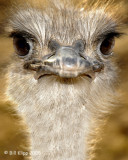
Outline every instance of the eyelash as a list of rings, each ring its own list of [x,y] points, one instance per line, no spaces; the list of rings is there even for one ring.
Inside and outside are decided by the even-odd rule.
[[[107,39],[112,38],[120,38],[123,34],[124,33],[116,32],[112,32],[99,36],[97,40],[95,41],[99,42],[99,41],[109,38]]]
[[[12,32],[9,36],[11,38],[13,38],[18,37],[16,38],[21,37],[22,37],[26,39],[30,39],[31,41],[35,41],[35,37],[30,34],[26,32],[17,32],[16,31]]]

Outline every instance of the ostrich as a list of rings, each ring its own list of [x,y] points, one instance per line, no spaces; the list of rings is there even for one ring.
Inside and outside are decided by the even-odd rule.
[[[89,5],[90,1],[86,1],[81,4],[73,3],[73,1],[52,1],[48,0],[46,1],[42,1],[40,6],[26,5],[14,8],[12,15],[8,21],[7,26],[5,29],[9,36],[13,38],[13,43],[15,52],[12,56],[13,61],[8,68],[8,87],[6,94],[9,98],[18,104],[18,112],[24,117],[30,131],[31,145],[31,151],[36,151],[40,154],[30,156],[32,160],[87,160],[92,159],[91,149],[92,149],[91,145],[93,142],[93,135],[97,135],[97,129],[102,123],[102,118],[114,108],[117,96],[116,87],[117,89],[117,76],[118,70],[116,63],[115,54],[113,53],[113,49],[115,41],[115,37],[119,37],[121,34],[119,30],[121,22],[117,13],[117,6],[111,9],[112,5],[108,3],[104,6],[98,1],[92,5]]]

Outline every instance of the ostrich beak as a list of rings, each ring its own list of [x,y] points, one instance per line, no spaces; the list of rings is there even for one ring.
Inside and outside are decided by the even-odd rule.
[[[95,64],[94,61],[92,62],[86,58],[83,57],[79,54],[78,54],[74,48],[68,46],[66,47],[61,47],[57,50],[56,54],[55,54],[50,57],[45,59],[43,57],[42,66],[38,69],[37,74],[37,78],[42,76],[46,74],[56,75],[61,77],[64,78],[73,78],[77,77],[81,75],[87,75],[89,78],[90,73],[94,72],[98,72],[101,71],[102,67],[103,66],[99,63],[95,61]]]
[[[50,72],[61,77],[66,78],[73,78],[78,76],[82,74],[86,74],[90,72],[92,69],[91,63],[87,60],[86,60],[83,58],[79,56],[67,54],[67,55],[62,51],[60,55],[55,55],[44,61],[43,64]],[[69,50],[68,54],[70,52]]]
[[[93,61],[90,59],[86,57],[81,56],[73,47],[67,46],[65,47],[60,47],[54,55],[47,56],[43,57],[43,59],[37,63],[30,64],[28,68],[31,69],[35,70],[36,72],[35,78],[38,79],[43,76],[46,75],[56,75],[63,78],[74,78],[83,75],[85,75],[91,78],[90,74],[97,72],[100,72],[103,67],[102,63],[97,61]]]

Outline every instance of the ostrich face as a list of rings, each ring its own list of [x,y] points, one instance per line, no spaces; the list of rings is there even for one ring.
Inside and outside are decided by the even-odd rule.
[[[48,102],[52,101],[56,102],[59,96],[59,100],[68,100],[68,95],[72,96],[73,100],[78,102],[82,98],[87,104],[87,99],[91,101],[97,98],[105,99],[107,93],[112,90],[116,75],[116,68],[113,61],[113,56],[114,38],[120,35],[116,30],[116,22],[101,9],[94,11],[92,10],[88,12],[70,9],[53,8],[42,11],[30,8],[26,10],[20,10],[14,14],[12,19],[10,20],[11,32],[10,36],[13,37],[13,41],[15,52],[13,56],[14,58],[14,62],[10,67],[10,75],[9,73],[10,81],[9,94],[13,95],[13,97],[19,101],[26,101],[26,99],[36,99],[35,103],[42,103],[43,99]]]

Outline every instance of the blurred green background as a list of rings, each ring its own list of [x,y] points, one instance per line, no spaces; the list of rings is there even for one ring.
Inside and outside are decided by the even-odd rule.
[[[128,39],[127,35],[116,41],[116,45],[115,50],[118,56],[118,63],[121,69],[120,75],[121,81],[120,88],[120,92],[122,96],[122,104],[116,109],[114,113],[112,113],[108,121],[108,122],[104,128],[104,134],[100,136],[103,137],[101,141],[97,146],[97,160],[128,160]],[[21,134],[22,130],[24,129],[24,125],[19,125],[17,122],[18,117],[10,116],[10,115],[5,108],[10,106],[9,104],[4,102],[3,93],[5,89],[6,84],[5,77],[4,78],[5,73],[4,69],[9,60],[9,56],[13,51],[12,42],[13,41],[8,39],[1,36],[0,37],[0,128],[4,128],[2,133],[0,129],[0,150],[5,150],[3,149],[7,147],[6,146],[10,147],[10,150],[15,148],[16,145],[17,150],[23,149],[27,146],[23,146],[23,141],[25,137]],[[7,9],[10,5],[11,0],[7,1],[3,0],[0,0],[0,21],[1,23],[4,19],[3,13],[4,11],[4,7]],[[24,158],[22,157],[13,157],[5,156],[7,157],[2,156],[4,157],[0,157],[0,160],[19,160]],[[128,0],[121,0],[124,1],[124,8],[126,8],[126,23],[128,20],[127,16],[128,14]],[[126,28],[124,32],[128,34],[128,29]],[[117,3],[120,1],[116,0],[114,1]],[[21,135],[23,137],[21,141],[20,139]]]

